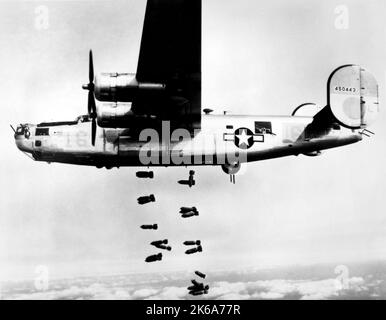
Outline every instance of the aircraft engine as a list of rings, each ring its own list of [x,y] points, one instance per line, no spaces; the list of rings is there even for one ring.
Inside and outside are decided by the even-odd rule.
[[[122,128],[126,127],[128,122],[133,119],[134,115],[131,109],[131,103],[104,103],[97,107],[97,118],[98,126],[105,128]]]
[[[378,114],[379,110],[378,85],[374,76],[364,69],[356,65],[346,65],[335,70],[331,75],[328,81],[328,104],[335,119],[343,126],[352,129],[356,129],[365,128],[374,122]]]
[[[147,97],[162,94],[165,90],[166,85],[157,83],[142,83],[137,81],[135,74],[125,73],[120,74],[118,73],[103,73],[95,78],[95,83],[94,92],[96,99],[100,101],[127,102],[133,102],[135,98],[141,95]]]

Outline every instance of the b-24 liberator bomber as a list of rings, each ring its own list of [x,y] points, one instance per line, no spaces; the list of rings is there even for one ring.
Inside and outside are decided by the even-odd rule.
[[[202,0],[148,0],[145,17],[138,64],[136,73],[102,73],[95,76],[92,51],[89,57],[89,84],[82,86],[88,93],[88,113],[73,121],[47,122],[36,124],[21,124],[14,130],[16,145],[22,151],[29,154],[37,161],[89,166],[100,168],[131,167],[218,166],[235,181],[234,176],[245,163],[290,156],[319,156],[323,150],[340,147],[361,141],[364,136],[372,134],[367,128],[376,118],[379,110],[378,85],[374,76],[360,66],[351,64],[342,66],[333,71],[327,82],[327,102],[323,108],[311,103],[302,104],[289,115],[277,116],[233,115],[227,114],[214,115],[210,109],[203,109],[201,102]]]

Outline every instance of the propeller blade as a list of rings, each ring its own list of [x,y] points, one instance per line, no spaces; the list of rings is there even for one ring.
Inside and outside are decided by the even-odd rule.
[[[93,118],[92,121],[92,145],[95,146],[96,134],[97,127],[95,118]]]
[[[92,97],[90,97],[90,93],[92,92],[89,92],[88,95],[88,114],[90,115],[92,113],[92,109],[90,108],[92,108],[91,103]]]
[[[92,119],[91,128],[91,141],[93,146],[96,146],[95,145],[97,126],[96,120],[97,116],[96,104],[94,94],[94,74],[93,55],[92,50],[90,50],[89,55],[89,84],[85,85],[82,85],[83,89],[88,90],[88,114],[91,119]]]
[[[90,50],[89,55],[89,83],[92,84],[94,80],[94,70],[93,59],[93,55],[92,50]]]
[[[94,95],[92,91],[89,91],[88,96],[88,114],[92,116],[93,117],[95,117],[96,113],[96,107]]]

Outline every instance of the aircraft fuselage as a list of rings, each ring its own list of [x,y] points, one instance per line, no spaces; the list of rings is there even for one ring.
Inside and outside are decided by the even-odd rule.
[[[143,166],[147,167],[160,166],[182,166],[221,165],[232,164],[236,161],[242,163],[302,154],[313,156],[320,155],[319,151],[351,144],[362,140],[361,134],[356,130],[347,129],[341,126],[335,126],[319,136],[308,137],[305,129],[312,121],[313,117],[210,115],[203,115],[201,129],[194,134],[187,136],[178,131],[170,131],[166,123],[165,128],[153,140],[145,134],[140,141],[138,135],[133,136],[131,129],[97,128],[95,147],[91,143],[91,128],[89,120],[64,123],[48,123],[37,125],[24,125],[24,129],[19,126],[15,134],[16,144],[20,150],[31,154],[36,161],[111,168],[127,166]]]

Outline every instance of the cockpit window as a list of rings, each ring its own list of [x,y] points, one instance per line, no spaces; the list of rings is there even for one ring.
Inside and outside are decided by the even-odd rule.
[[[35,134],[37,136],[48,136],[49,134],[49,128],[37,128]]]

